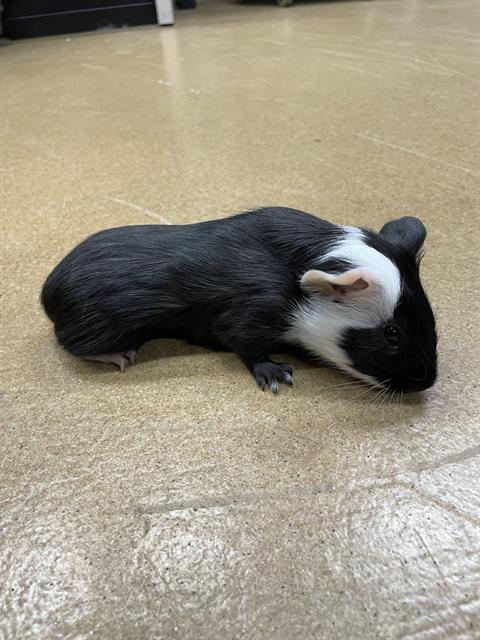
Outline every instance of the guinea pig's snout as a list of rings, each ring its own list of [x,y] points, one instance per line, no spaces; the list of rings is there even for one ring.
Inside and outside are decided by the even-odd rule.
[[[421,382],[425,381],[428,375],[427,367],[424,364],[423,368],[423,372],[419,377],[411,376],[410,375],[410,380],[414,381],[415,382]]]
[[[437,375],[436,370],[436,366],[430,366],[427,364],[422,362],[402,373],[393,377],[389,384],[391,388],[397,392],[416,392],[423,391],[429,388],[434,384]]]
[[[402,391],[422,391],[431,387],[434,383],[436,379],[436,368],[428,366],[429,365],[423,363],[406,377],[401,385]]]

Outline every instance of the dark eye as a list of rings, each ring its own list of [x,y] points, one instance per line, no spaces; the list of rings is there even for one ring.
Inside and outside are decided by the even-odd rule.
[[[398,345],[401,337],[401,333],[398,327],[393,325],[387,325],[384,330],[384,335],[386,340],[392,345]]]

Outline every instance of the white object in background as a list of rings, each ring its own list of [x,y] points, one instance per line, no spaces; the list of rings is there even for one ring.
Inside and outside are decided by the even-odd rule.
[[[158,24],[163,26],[166,25],[170,25],[174,24],[175,20],[174,13],[174,0],[155,0],[157,19]]]

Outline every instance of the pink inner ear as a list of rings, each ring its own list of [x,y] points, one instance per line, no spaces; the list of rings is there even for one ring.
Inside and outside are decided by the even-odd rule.
[[[350,286],[351,288],[357,290],[362,290],[368,288],[369,284],[364,278],[360,277],[359,276]]]
[[[363,290],[369,287],[369,283],[362,277],[356,277],[352,282],[350,278],[342,276],[337,279],[337,282],[331,283],[332,288],[337,292],[344,294],[350,291],[354,291]],[[344,275],[350,275],[349,273]]]
[[[343,296],[349,294],[359,294],[363,290],[369,289],[375,286],[374,278],[368,271],[361,269],[353,269],[340,275],[334,275],[324,272],[316,270],[312,270],[305,273],[301,280],[301,285],[304,290],[311,294],[320,294],[334,296]]]

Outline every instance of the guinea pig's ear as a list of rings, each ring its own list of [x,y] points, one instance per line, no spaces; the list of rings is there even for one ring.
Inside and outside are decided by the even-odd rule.
[[[339,275],[334,275],[318,270],[311,270],[306,272],[301,279],[300,284],[303,291],[310,295],[318,294],[338,298],[351,298],[361,296],[371,291],[376,285],[373,276],[368,272],[363,269],[353,269]]]
[[[380,231],[380,235],[393,244],[405,246],[403,247],[417,255],[421,249],[426,237],[426,229],[424,225],[418,218],[410,216],[407,216],[391,221],[385,224]]]

